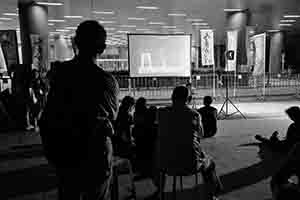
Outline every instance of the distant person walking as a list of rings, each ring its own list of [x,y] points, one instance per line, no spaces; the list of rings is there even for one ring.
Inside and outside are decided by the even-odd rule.
[[[44,111],[39,122],[42,141],[44,148],[45,154],[50,164],[55,167],[59,183],[59,200],[81,199],[82,200],[104,200],[109,199],[109,188],[111,176],[112,148],[111,137],[113,133],[112,121],[115,120],[118,108],[118,98],[119,88],[116,80],[111,74],[104,71],[96,65],[96,59],[98,55],[102,54],[106,47],[105,43],[106,39],[106,30],[96,21],[89,20],[81,23],[76,30],[75,42],[79,52],[72,60],[60,63],[52,75],[50,89]]]

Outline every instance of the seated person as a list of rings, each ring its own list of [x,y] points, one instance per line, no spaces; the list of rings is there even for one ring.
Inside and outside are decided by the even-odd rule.
[[[300,197],[300,189],[299,185],[300,171],[300,143],[294,145],[292,149],[289,153],[287,159],[276,174],[272,177],[271,184],[270,183],[273,199],[274,200],[295,199],[299,199]],[[294,183],[290,179],[290,178],[295,175],[298,179],[298,183]]]
[[[215,135],[217,131],[217,110],[216,108],[211,106],[211,104],[213,100],[211,96],[205,96],[203,100],[203,102],[204,106],[196,111],[198,111],[200,113],[202,121],[202,124],[204,132],[204,137],[211,137]]]
[[[187,102],[188,104],[189,91],[187,87],[183,86],[178,86],[173,90],[172,97],[172,106],[165,109],[169,110],[173,112],[182,113],[184,112],[192,114],[193,118],[191,122],[192,126],[192,130],[191,134],[193,135],[193,152],[196,159],[195,166],[195,170],[201,170],[203,175],[204,181],[208,189],[208,193],[215,197],[222,187],[216,174],[215,165],[211,159],[210,168],[206,170],[202,170],[203,165],[203,160],[205,157],[205,155],[201,148],[200,141],[203,135],[203,131],[201,125],[201,121],[200,123],[201,118],[198,112],[188,107]],[[159,194],[159,177],[155,171],[152,178],[154,183],[158,189],[151,198],[154,196]],[[163,187],[165,184],[165,177],[162,177],[163,181]],[[183,138],[186,133],[182,135]]]
[[[135,102],[134,98],[130,96],[125,96],[122,100],[117,117],[115,123],[115,134],[113,138],[114,151],[116,155],[122,157],[126,158],[131,159],[133,158],[133,154],[134,144],[132,136],[133,116],[133,114],[132,114]]]
[[[275,151],[284,152],[289,152],[291,148],[295,144],[299,142],[300,142],[300,108],[296,106],[294,106],[289,108],[285,111],[288,116],[293,122],[288,128],[286,135],[286,138],[283,140],[279,140],[277,136],[279,134],[276,130],[269,139],[264,137],[260,135],[256,135],[255,138],[260,141],[270,146],[271,149]]]

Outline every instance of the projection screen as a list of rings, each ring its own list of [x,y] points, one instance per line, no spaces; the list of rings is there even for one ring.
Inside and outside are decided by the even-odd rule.
[[[191,74],[191,35],[158,35],[128,34],[128,38],[129,68],[131,77],[189,77]]]

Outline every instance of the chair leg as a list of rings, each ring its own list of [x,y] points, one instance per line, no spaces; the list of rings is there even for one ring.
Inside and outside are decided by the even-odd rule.
[[[183,191],[183,183],[182,176],[180,176],[180,183],[181,191]]]
[[[176,200],[176,176],[173,176],[173,200]]]

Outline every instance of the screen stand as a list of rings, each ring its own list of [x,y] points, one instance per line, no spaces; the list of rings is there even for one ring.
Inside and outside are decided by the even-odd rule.
[[[221,119],[220,116],[224,116],[223,117],[222,119],[226,119],[232,116],[237,113],[240,113],[243,118],[246,119],[246,118],[243,114],[231,100],[228,95],[228,77],[227,75],[225,83],[226,89],[226,95],[224,103],[223,103],[221,108],[219,112],[217,117],[219,118],[217,119]],[[228,111],[228,105],[231,104],[236,110],[236,112],[230,113]],[[225,111],[224,109],[225,107]]]

